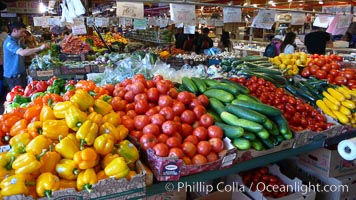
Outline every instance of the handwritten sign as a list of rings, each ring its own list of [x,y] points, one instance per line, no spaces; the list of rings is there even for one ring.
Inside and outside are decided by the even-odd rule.
[[[61,24],[60,17],[50,17],[52,18],[48,18],[48,25],[51,26],[57,26],[55,25],[60,26]]]
[[[93,17],[88,17],[86,18],[87,24],[88,27],[92,27],[95,23],[95,18]]]
[[[171,20],[175,22],[176,23],[183,23],[188,24],[192,22],[193,20],[195,24],[195,20],[196,18],[195,15],[195,5],[177,4],[170,4]]]
[[[341,29],[342,28],[348,28],[351,23],[352,17],[352,15],[338,15],[338,17],[337,28]]]
[[[157,18],[153,17],[148,17],[147,20],[147,25],[150,26],[156,26],[157,24]]]
[[[99,27],[108,27],[109,25],[109,18],[95,18],[95,25]]]
[[[195,34],[195,26],[184,26],[184,34]]]
[[[351,14],[351,5],[349,4],[347,5],[340,5],[326,6],[322,6],[322,11],[323,13],[340,14]]]
[[[329,22],[333,21],[332,20],[330,16],[328,15],[318,15],[315,19],[313,25],[314,26],[318,27],[327,28],[329,24]]]
[[[143,19],[144,17],[144,6],[143,2],[139,3],[140,2],[118,2],[117,0],[116,5],[117,3],[116,15],[119,17],[125,17],[139,19]]]
[[[305,13],[290,12],[292,13],[290,13],[291,15],[291,25],[304,25],[305,21],[306,21],[306,17]]]
[[[48,18],[44,17],[33,17],[34,25],[34,26],[47,27],[48,25]]]
[[[274,10],[270,10],[260,9],[257,16],[254,18],[252,23],[252,27],[257,28],[271,29],[274,23],[275,19],[276,11]]]
[[[241,22],[241,16],[242,16],[241,12],[241,8],[224,7],[223,10],[223,22],[226,23]]]
[[[74,18],[74,22],[72,26],[72,32],[74,35],[78,35],[87,34],[87,32],[86,27],[84,22],[84,18]]]
[[[170,18],[159,18],[157,22],[157,23],[160,27],[161,28],[167,27],[170,20],[168,19]]]
[[[147,26],[147,22],[146,18],[142,19],[134,19],[133,25],[134,27],[134,29],[139,30],[145,30]]]
[[[224,24],[223,20],[217,20],[216,18],[215,23],[215,27],[223,27],[224,25]]]

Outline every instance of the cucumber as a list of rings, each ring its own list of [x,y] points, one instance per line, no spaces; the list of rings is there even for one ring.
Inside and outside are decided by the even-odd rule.
[[[211,79],[203,79],[203,81],[204,81],[206,85],[210,87],[219,83],[219,81]]]
[[[261,139],[261,141],[263,144],[267,149],[270,149],[274,147],[274,143],[273,142],[271,139],[272,138],[268,138],[266,139]]]
[[[236,98],[236,99],[241,100],[251,101],[260,102],[259,99],[251,95],[245,94],[239,94]]]
[[[269,137],[269,133],[266,129],[262,129],[264,130],[257,132],[257,135],[262,139],[267,139]]]
[[[282,114],[280,110],[271,106],[256,102],[241,100],[233,100],[231,103],[235,105],[236,105],[251,109],[265,115],[270,116],[279,116]]]
[[[284,139],[285,140],[289,140],[293,138],[293,134],[291,130],[289,129],[287,133],[283,135],[282,135]]]
[[[272,124],[272,129],[270,131],[271,134],[275,136],[279,135],[280,132],[278,127],[276,123],[272,120],[270,120]]]
[[[239,93],[238,89],[233,85],[231,84],[223,83],[219,83],[214,85],[208,88],[211,89],[220,89],[230,93],[234,95],[238,95]]]
[[[209,89],[205,91],[204,94],[205,95],[210,98],[215,98],[221,101],[222,102],[226,103],[230,103],[234,98],[234,95],[230,93],[220,89]]]
[[[226,111],[227,111],[235,115],[240,118],[252,121],[263,124],[267,119],[267,117],[253,110],[243,107],[231,104],[229,104],[225,107]]]
[[[225,112],[225,107],[223,103],[222,102],[215,98],[209,98],[209,107],[214,111],[220,116],[220,115],[224,110]]]
[[[272,74],[279,75],[283,75],[281,74],[283,73],[278,70],[266,69],[268,68],[262,67],[258,67],[260,68],[247,69],[250,71],[258,73]]]
[[[244,128],[242,129],[256,133],[257,133],[263,130],[263,126],[255,122],[244,119],[240,119],[236,116],[226,111],[225,111],[220,114],[221,119],[226,123],[230,125],[238,126]]]
[[[275,146],[279,146],[277,145],[281,144],[281,141],[282,143],[284,139],[282,135],[279,135],[275,136],[270,136],[276,140]]]
[[[260,68],[260,66],[251,62],[247,62],[243,63],[248,67],[251,68]]]
[[[214,110],[210,109],[211,110],[207,110],[207,113],[213,117],[214,119],[214,121],[221,122],[222,122],[221,118],[220,117]]]
[[[242,138],[234,138],[232,142],[234,146],[235,146],[240,150],[247,150],[251,148],[251,144],[249,140]]]
[[[230,80],[226,79],[222,79],[221,82],[233,85],[237,88],[240,93],[245,94],[249,94],[249,89],[246,87],[240,84]]]
[[[215,121],[215,125],[216,125],[223,129],[224,133],[225,136],[231,139],[237,138],[241,137],[244,133],[244,129],[240,127],[234,126],[229,125],[224,123]]]
[[[263,125],[266,129],[270,131],[270,129],[271,131],[273,127],[272,122],[268,117],[265,122],[264,121]]]
[[[258,151],[260,151],[265,150],[265,149],[261,141],[257,139],[250,141],[252,148],[253,148]]]
[[[200,93],[204,93],[206,91],[207,87],[205,83],[202,79],[195,77],[193,77],[191,78],[194,83],[197,87]]]
[[[274,115],[273,120],[277,125],[279,130],[282,135],[287,134],[289,129],[287,120],[283,117],[285,116],[280,115],[279,116],[275,116]]]
[[[245,131],[243,135],[240,137],[247,139],[251,141],[254,140],[256,140],[256,135],[254,133],[248,132]]]
[[[182,79],[182,83],[183,85],[188,91],[193,93],[196,94],[199,92],[197,87],[191,79],[187,77],[183,77]]]

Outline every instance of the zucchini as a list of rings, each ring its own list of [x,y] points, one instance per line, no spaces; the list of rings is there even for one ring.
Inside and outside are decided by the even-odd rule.
[[[239,93],[238,89],[233,85],[231,84],[223,83],[219,83],[214,85],[208,88],[211,89],[220,89],[230,93],[234,95],[238,95]]]
[[[258,151],[260,151],[265,150],[265,149],[261,141],[257,139],[250,141],[252,148],[253,148]]]
[[[209,89],[205,91],[204,94],[205,95],[210,98],[215,98],[225,103],[229,103],[234,99],[234,95],[224,90],[218,89]]]
[[[290,84],[285,84],[284,88],[290,93],[294,96],[299,96],[297,93],[297,88],[296,88]]]
[[[266,148],[269,149],[273,148],[274,146],[274,142],[270,139],[272,138],[269,138],[265,139],[261,139],[261,141]]]
[[[304,85],[311,95],[312,95],[316,98],[319,99],[323,99],[323,96],[319,94],[319,92],[315,89],[317,88],[315,88],[311,85],[306,82],[305,81]]]
[[[207,87],[205,83],[202,79],[195,77],[193,77],[191,78],[194,83],[197,87],[197,89],[198,89],[200,93],[204,93],[206,91]]]
[[[182,79],[182,83],[183,85],[188,91],[193,93],[196,94],[199,92],[197,87],[191,79],[187,77],[183,77]]]
[[[225,136],[231,139],[237,138],[241,137],[244,133],[244,129],[240,127],[234,126],[229,125],[222,122],[219,122],[215,121],[215,125],[216,125],[223,129],[224,133]]]
[[[297,96],[298,96],[302,98],[308,102],[314,105],[316,100],[318,100],[313,97],[313,96],[306,91],[300,88],[296,90]]]
[[[213,98],[209,98],[209,107],[214,111],[220,116],[220,115],[224,110],[225,112],[225,107],[223,103],[217,99]]]
[[[256,133],[257,133],[263,130],[263,126],[255,122],[244,119],[240,119],[236,116],[226,111],[225,111],[220,114],[221,119],[226,123],[230,125],[238,126],[244,128],[242,129]]]
[[[249,89],[246,87],[240,84],[230,80],[226,79],[222,79],[221,82],[226,83],[232,85],[236,87],[240,93],[245,94],[249,94]]]
[[[274,116],[273,119],[275,123],[276,123],[278,127],[280,132],[282,135],[287,134],[289,129],[287,120],[285,119],[283,115],[278,115],[280,116]]]
[[[203,80],[207,86],[211,87],[212,86],[219,83],[219,81],[211,79],[203,79]]]
[[[247,139],[251,141],[254,140],[256,140],[256,135],[254,133],[248,132],[245,131],[243,135],[240,137]]]
[[[280,71],[276,70],[268,69],[264,67],[258,67],[260,68],[247,69],[247,70],[258,73],[273,74],[278,75],[282,75],[282,73]]]
[[[236,98],[236,99],[241,100],[251,101],[260,102],[258,98],[248,94],[239,94]]]
[[[229,104],[225,107],[226,111],[227,111],[237,116],[237,117],[252,121],[263,124],[267,119],[267,118],[265,115],[261,114],[260,113],[250,109],[243,107],[231,104]]]
[[[252,68],[259,68],[262,67],[258,65],[253,63],[254,62],[246,62],[244,63],[247,67]]]
[[[251,144],[249,140],[242,138],[234,138],[232,142],[234,146],[235,146],[240,150],[247,150],[251,148]]]
[[[241,100],[233,100],[231,103],[235,105],[236,105],[251,109],[265,115],[270,116],[278,116],[282,114],[280,110],[271,106],[261,103],[249,101]]]

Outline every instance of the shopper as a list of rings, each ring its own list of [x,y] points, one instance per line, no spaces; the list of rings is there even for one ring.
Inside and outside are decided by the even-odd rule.
[[[318,54],[320,55],[325,54],[325,50],[327,46],[330,47],[332,47],[331,37],[329,33],[326,32],[321,30],[317,27],[313,27],[313,32],[306,34],[304,41],[304,43],[306,47],[309,54]]]
[[[53,38],[53,36],[51,32],[47,29],[45,31],[41,36],[41,41],[44,42],[51,42]]]
[[[49,47],[44,44],[39,47],[31,48],[27,48],[20,42],[21,38],[25,36],[25,25],[21,22],[15,22],[10,25],[10,30],[11,34],[8,36],[3,45],[4,57],[4,71],[3,75],[8,85],[10,90],[16,85],[20,85],[26,87],[27,83],[26,78],[26,71],[24,59],[25,56],[30,56]]]
[[[184,34],[183,29],[184,28],[178,28],[176,31],[175,38],[176,42],[175,40],[175,48],[182,49],[183,49],[183,47],[184,43],[187,38],[188,37]]]
[[[213,42],[212,40],[208,35],[210,31],[209,28],[204,28],[202,31],[202,35],[200,35],[200,37],[198,39],[197,44],[198,42],[196,51],[199,53],[203,53],[205,49],[209,49],[209,48],[213,47]]]
[[[232,50],[232,42],[230,41],[230,37],[229,32],[223,31],[222,35],[221,36],[219,44],[218,42],[218,47],[224,51],[226,51],[231,52]]]
[[[3,44],[8,36],[8,30],[7,26],[4,25],[0,27],[0,32],[1,30],[0,37],[0,80],[4,79],[3,78],[3,63],[4,58],[3,47],[2,49]]]
[[[267,57],[272,58],[279,55],[280,53],[280,47],[282,43],[282,36],[280,35],[275,35],[277,36],[271,35],[268,36],[268,37],[270,41],[270,45],[269,43],[266,47],[263,55]]]
[[[296,33],[292,32],[288,32],[285,36],[285,37],[281,45],[280,50],[282,52],[285,54],[293,54],[295,50],[295,45]]]
[[[356,35],[352,35],[350,32],[346,32],[345,35],[343,35],[341,39],[342,41],[346,41],[349,42],[349,48],[355,48],[356,46]]]
[[[195,35],[193,34],[189,34],[188,33],[187,38],[184,43],[183,46],[183,50],[187,52],[190,52],[194,50],[194,43]]]

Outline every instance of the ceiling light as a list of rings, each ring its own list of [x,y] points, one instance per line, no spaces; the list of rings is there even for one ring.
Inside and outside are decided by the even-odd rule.
[[[267,2],[269,3],[267,4],[273,4],[275,2],[271,0]]]
[[[274,3],[270,4],[273,6],[271,7],[276,7],[276,4]]]
[[[46,7],[43,3],[42,0],[39,4],[39,9],[40,13],[42,13],[46,12]]]
[[[292,2],[294,0],[288,0],[288,2]]]
[[[253,4],[252,6],[257,8],[257,4]]]
[[[248,3],[246,2],[242,5],[244,6],[248,6]]]
[[[322,4],[323,4],[323,1],[321,0],[317,3]]]

